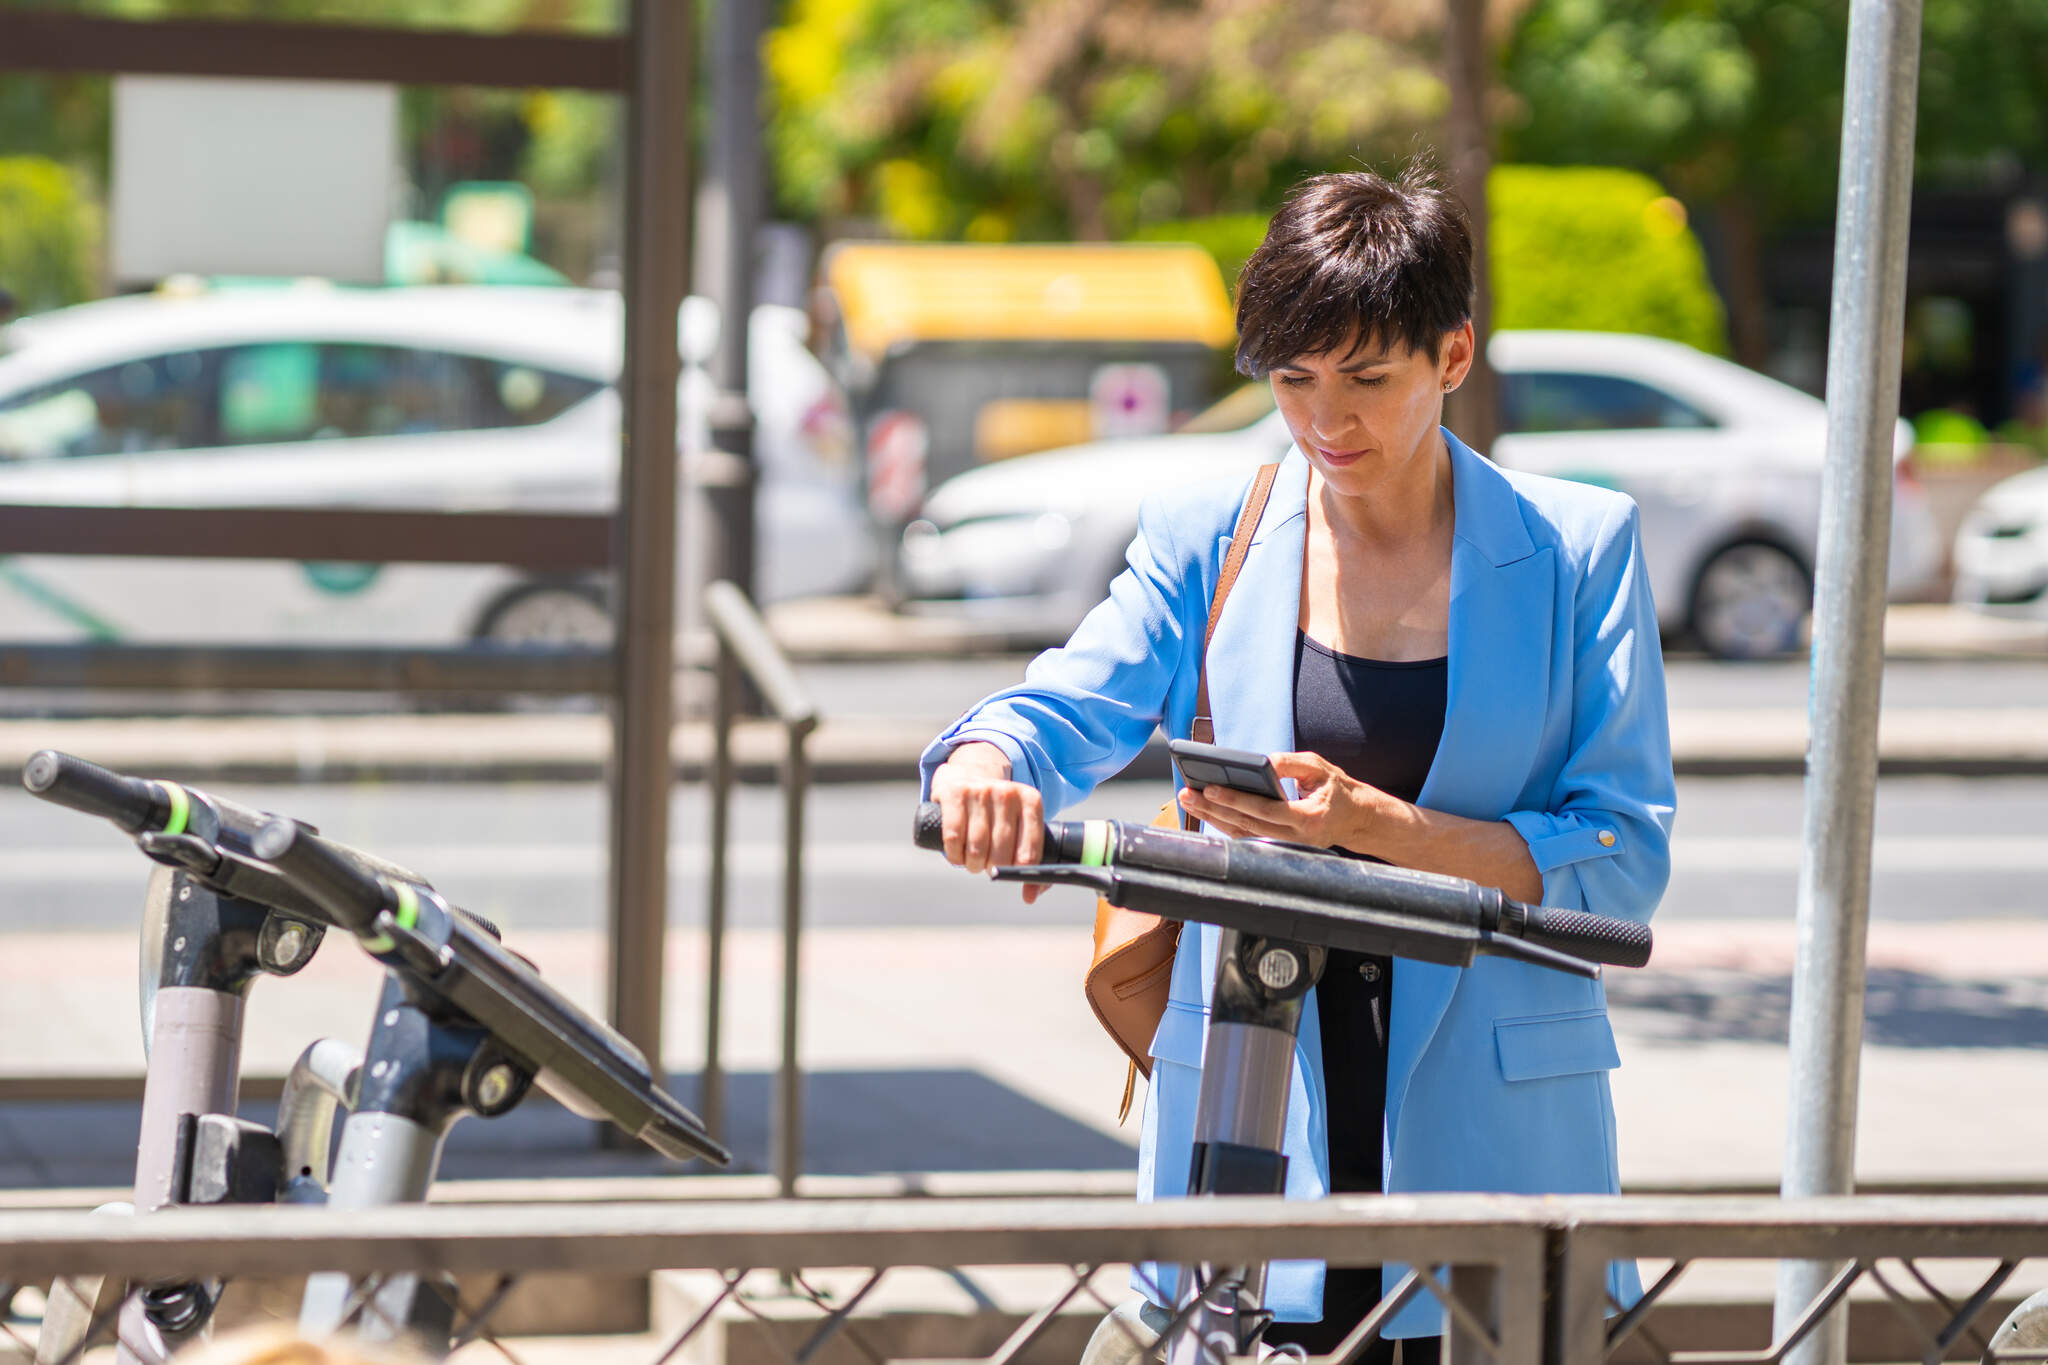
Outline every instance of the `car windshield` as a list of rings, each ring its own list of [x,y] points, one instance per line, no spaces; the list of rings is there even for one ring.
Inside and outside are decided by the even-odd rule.
[[[1175,430],[1181,433],[1216,433],[1236,431],[1249,427],[1274,411],[1276,405],[1270,385],[1264,381],[1243,385],[1191,418]]]

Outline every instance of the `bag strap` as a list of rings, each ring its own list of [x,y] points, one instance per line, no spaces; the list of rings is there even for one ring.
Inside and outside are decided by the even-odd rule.
[[[1206,679],[1207,652],[1228,596],[1238,575],[1260,521],[1280,465],[1274,462],[1260,468],[1244,503],[1219,573],[1205,632],[1195,711],[1191,727],[1191,738],[1200,743],[1214,743],[1214,732]],[[1183,829],[1192,829],[1192,822],[1183,811]]]

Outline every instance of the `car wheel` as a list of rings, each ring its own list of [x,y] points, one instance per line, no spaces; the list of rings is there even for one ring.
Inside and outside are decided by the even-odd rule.
[[[1699,572],[1692,596],[1690,618],[1692,633],[1709,653],[1721,659],[1758,659],[1784,654],[1799,647],[1802,626],[1812,602],[1812,582],[1805,567],[1795,555],[1776,545],[1753,541],[1731,545],[1717,552]]]
[[[614,629],[607,605],[594,589],[568,584],[542,584],[519,588],[499,599],[486,611],[477,629],[477,639],[497,644],[559,646],[568,645],[609,645]]]

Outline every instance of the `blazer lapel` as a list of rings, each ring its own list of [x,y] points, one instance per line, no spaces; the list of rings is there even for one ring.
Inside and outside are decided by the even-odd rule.
[[[1208,648],[1208,679],[1217,741],[1220,745],[1264,753],[1288,751],[1294,747],[1292,703],[1294,647],[1305,539],[1309,463],[1292,447],[1283,459],[1258,528]],[[1219,563],[1231,529],[1227,525],[1220,533],[1217,554]]]
[[[1446,715],[1438,750],[1418,802],[1425,808],[1482,820],[1496,820],[1513,810],[1528,779],[1546,712],[1554,596],[1554,554],[1537,551],[1523,522],[1519,497],[1500,471],[1445,430],[1454,470],[1455,528],[1449,620]],[[1460,969],[1402,959],[1396,966],[1389,1048],[1387,1115],[1390,1134],[1398,1125],[1402,1100],[1417,1061],[1430,1042],[1460,978]]]

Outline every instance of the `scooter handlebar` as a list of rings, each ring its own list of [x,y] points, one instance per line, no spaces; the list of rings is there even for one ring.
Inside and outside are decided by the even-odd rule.
[[[1534,906],[1522,906],[1525,915],[1519,935],[1524,941],[1553,949],[1583,960],[1636,969],[1647,965],[1653,949],[1653,935],[1649,926],[1635,921],[1578,911]]]
[[[1496,932],[1585,961],[1624,967],[1644,967],[1652,954],[1653,936],[1648,926],[1635,921],[1577,911],[1528,905],[1500,895]],[[918,847],[933,850],[943,849],[942,810],[937,802],[923,802],[917,808],[912,836]],[[1387,902],[1385,908],[1430,919],[1429,905],[1406,894],[1398,882],[1372,877]],[[1072,826],[1048,825],[1042,858],[1046,864],[1070,861],[1073,853],[1061,854],[1062,847],[1080,842],[1062,837]],[[1345,876],[1364,880],[1374,871],[1352,863]]]
[[[139,833],[154,827],[161,828],[172,818],[176,802],[163,783],[118,774],[81,758],[49,748],[35,753],[21,770],[23,787],[44,800],[108,820],[128,833]]]
[[[309,833],[289,819],[274,818],[260,828],[252,841],[252,854],[271,865],[350,932],[366,933],[392,901],[384,879],[317,835]]]

